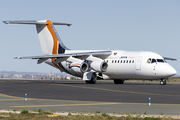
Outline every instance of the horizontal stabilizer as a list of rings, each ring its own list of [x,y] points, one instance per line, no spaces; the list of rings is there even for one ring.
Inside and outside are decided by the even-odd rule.
[[[43,24],[47,25],[49,23],[45,21],[41,21],[29,20],[24,20],[22,21],[2,21],[6,24]],[[65,25],[69,26],[73,24],[64,23],[54,22],[53,21],[53,25]]]

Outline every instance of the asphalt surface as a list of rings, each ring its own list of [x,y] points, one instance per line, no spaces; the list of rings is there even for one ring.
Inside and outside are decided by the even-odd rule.
[[[21,109],[19,110],[27,109],[32,110],[42,108],[43,110],[62,111],[73,112],[71,111],[83,112],[87,112],[98,111],[112,113],[114,112],[119,113],[137,113],[144,114],[142,113],[153,114],[180,114],[180,84],[168,83],[165,85],[159,85],[159,82],[126,82],[126,80],[124,84],[114,84],[113,81],[99,81],[95,84],[87,84],[83,81],[73,81],[65,80],[61,81],[33,80],[0,80],[0,109]],[[24,101],[24,95],[28,93],[28,101]],[[149,108],[148,103],[150,97],[151,99],[151,105]]]

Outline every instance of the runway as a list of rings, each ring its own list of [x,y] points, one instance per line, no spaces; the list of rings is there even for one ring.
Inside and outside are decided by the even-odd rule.
[[[126,113],[137,113],[141,114],[145,113],[152,114],[180,114],[180,84],[175,84],[169,83],[166,85],[159,85],[159,82],[126,82],[122,85],[114,84],[113,81],[99,81],[95,84],[87,84],[83,81],[55,80],[50,81],[46,80],[0,80],[0,102],[0,109],[16,109],[21,110],[25,109],[32,110],[40,108],[44,110],[61,111],[65,111],[70,112],[74,111],[79,112],[92,112],[98,111],[111,113],[115,112]],[[24,95],[28,93],[28,101],[24,101]],[[149,108],[148,103],[149,98],[151,98],[152,105]]]

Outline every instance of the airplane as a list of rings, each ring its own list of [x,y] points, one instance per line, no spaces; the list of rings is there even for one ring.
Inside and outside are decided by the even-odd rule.
[[[114,84],[123,84],[125,80],[130,80],[134,79],[139,80],[145,79],[146,80],[160,80],[160,85],[166,85],[166,80],[171,76],[175,75],[177,72],[172,66],[168,64],[165,60],[171,60],[175,61],[176,59],[164,57],[158,54],[153,52],[143,51],[136,51],[112,50],[72,50],[68,48],[64,45],[57,32],[54,25],[64,25],[69,26],[73,24],[54,22],[52,22],[49,20],[43,20],[39,21],[33,20],[25,20],[23,21],[2,21],[6,24],[25,24],[36,25],[36,28],[40,43],[43,55],[38,56],[16,57],[16,59],[37,59],[37,64],[40,64],[44,62],[58,69],[62,72],[65,72],[74,76],[80,77],[88,84],[95,84],[97,79],[110,80],[114,80]]]

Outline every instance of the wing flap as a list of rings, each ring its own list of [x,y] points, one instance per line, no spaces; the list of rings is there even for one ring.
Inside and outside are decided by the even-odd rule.
[[[42,58],[44,59],[40,58],[37,63],[38,64],[40,64],[46,61],[47,60],[49,59],[47,58]]]

